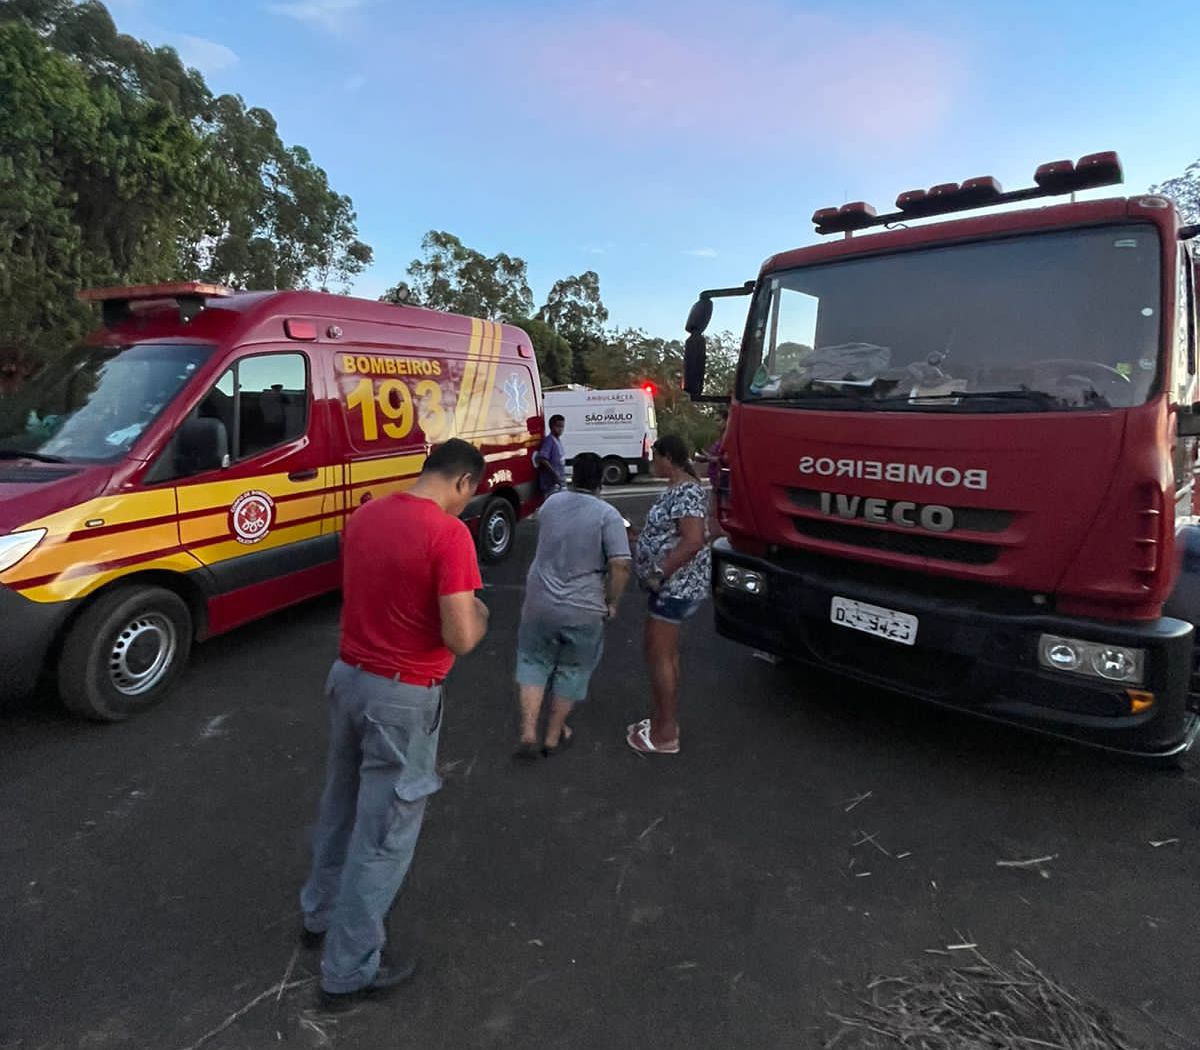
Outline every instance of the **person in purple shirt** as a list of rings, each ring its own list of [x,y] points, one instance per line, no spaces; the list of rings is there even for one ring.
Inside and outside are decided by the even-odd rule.
[[[565,427],[565,419],[561,414],[550,416],[548,423],[548,432],[539,449],[536,463],[540,489],[545,496],[565,488],[566,480],[566,468],[564,450],[561,440]]]

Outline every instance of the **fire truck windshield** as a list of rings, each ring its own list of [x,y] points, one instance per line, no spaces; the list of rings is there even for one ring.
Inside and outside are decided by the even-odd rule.
[[[120,459],[209,356],[212,346],[139,344],[128,348],[85,348],[52,360],[30,379],[7,392],[0,386],[0,456],[7,458],[27,454],[34,458],[53,461],[111,462]]]
[[[854,410],[990,412],[1087,410],[1130,407],[1144,402],[1155,388],[1160,357],[1161,305],[1160,246],[1156,228],[1145,223],[1026,235],[828,263],[765,275],[756,294],[741,372],[740,398],[744,401]]]

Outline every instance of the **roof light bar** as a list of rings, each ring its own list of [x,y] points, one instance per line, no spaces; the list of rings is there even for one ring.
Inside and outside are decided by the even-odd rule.
[[[850,235],[855,230],[894,223],[903,220],[958,212],[986,206],[1017,202],[1117,184],[1123,182],[1123,171],[1118,155],[1112,151],[1086,155],[1077,162],[1056,161],[1039,166],[1034,177],[1035,186],[1005,193],[997,180],[989,176],[976,177],[960,183],[941,183],[927,190],[915,189],[901,193],[896,200],[897,211],[880,216],[869,204],[857,202],[837,208],[823,208],[815,211],[812,218],[818,234],[844,233]]]
[[[98,302],[102,304],[102,323],[107,327],[112,327],[128,319],[132,315],[131,304],[138,302],[149,302],[174,299],[178,304],[181,318],[185,323],[191,320],[204,308],[204,301],[208,298],[227,298],[236,294],[234,290],[222,285],[193,281],[131,286],[84,289],[77,292],[77,299],[86,302]]]

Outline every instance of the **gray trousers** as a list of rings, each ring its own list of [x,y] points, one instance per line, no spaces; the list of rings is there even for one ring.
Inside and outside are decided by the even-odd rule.
[[[385,939],[384,919],[407,874],[420,831],[427,798],[442,786],[435,762],[442,715],[442,686],[418,687],[375,675],[337,660],[325,686],[330,706],[330,737],[326,781],[312,838],[313,867],[299,897],[307,930],[327,933],[321,965],[321,987],[334,994],[365,988],[375,977]]]

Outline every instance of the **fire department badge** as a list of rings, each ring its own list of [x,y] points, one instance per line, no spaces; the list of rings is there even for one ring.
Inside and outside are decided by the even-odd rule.
[[[274,517],[274,503],[269,495],[259,490],[251,490],[240,495],[230,507],[230,526],[237,541],[244,544],[254,544],[260,542],[268,533]]]

